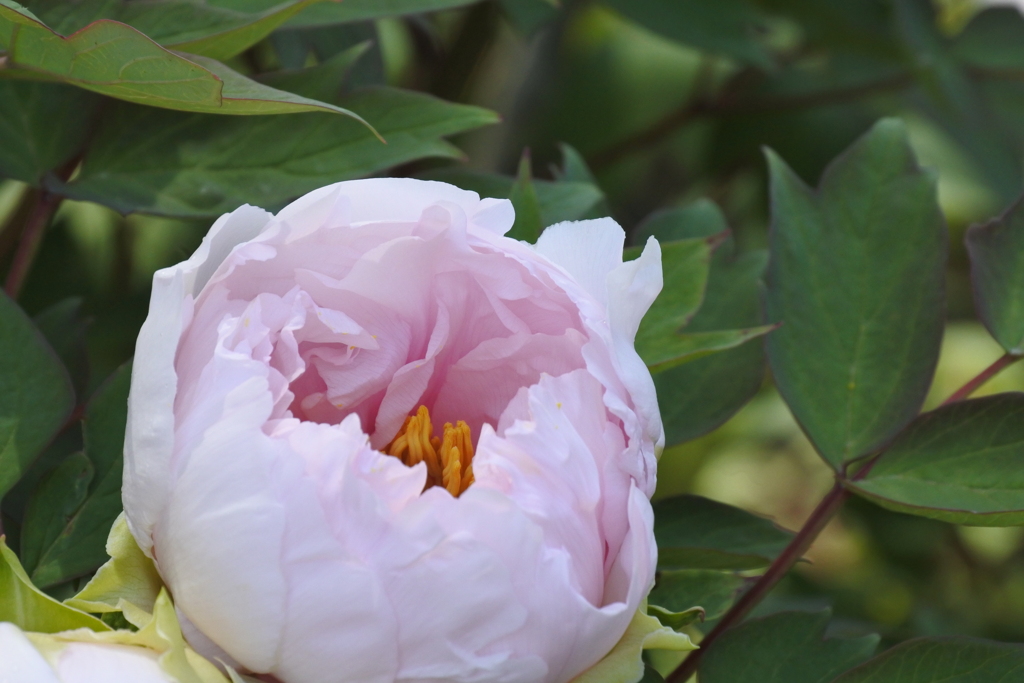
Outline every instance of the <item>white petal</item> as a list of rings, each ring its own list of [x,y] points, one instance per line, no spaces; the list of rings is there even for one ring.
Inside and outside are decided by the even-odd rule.
[[[608,275],[621,264],[625,234],[622,228],[610,217],[591,220],[558,223],[545,229],[536,243],[537,252],[565,270],[604,307],[609,303]]]
[[[7,683],[61,683],[47,662],[26,637],[14,624],[0,621],[0,682]]]

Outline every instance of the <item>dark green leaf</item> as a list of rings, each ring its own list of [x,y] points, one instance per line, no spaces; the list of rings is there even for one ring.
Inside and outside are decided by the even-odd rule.
[[[0,292],[0,385],[3,389],[0,393],[0,499],[17,482],[23,472],[62,427],[70,415],[75,403],[75,397],[69,377],[52,349],[17,304]]]
[[[763,336],[776,329],[778,325],[764,325],[744,329],[689,333],[678,333],[668,337],[664,337],[646,347],[643,357],[651,373],[660,373],[707,356],[735,348],[753,339]]]
[[[772,152],[767,153],[771,175],[772,227],[770,242],[772,255],[767,278],[767,315],[783,325],[767,338],[768,355],[779,391],[823,458],[835,467],[877,449],[916,416],[928,389],[939,352],[944,316],[944,269],[947,246],[945,224],[936,202],[934,178],[918,169],[901,121],[889,119],[880,122],[827,169],[818,190],[813,192]]]
[[[650,605],[656,605],[673,612],[681,612],[695,606],[703,607],[707,619],[711,620],[719,618],[730,608],[745,581],[739,576],[730,572],[705,569],[684,569],[682,570],[665,570],[658,573],[657,582],[648,599]]]
[[[1014,526],[1024,524],[1024,393],[1008,393],[951,404],[921,416],[902,432],[880,458],[865,479],[849,484],[855,491],[887,508],[954,523],[984,526]]]
[[[730,350],[708,356],[656,374],[655,381],[665,424],[667,445],[671,445],[695,438],[719,426],[749,400],[761,386],[765,372],[764,354],[760,343],[752,342]],[[714,333],[732,328],[757,327],[762,321],[760,306],[760,280],[766,264],[766,253],[750,252],[737,256],[731,238],[714,250],[704,300],[697,312],[683,330],[686,334]],[[710,200],[700,200],[686,207],[671,209],[654,214],[637,229],[633,241],[640,242],[652,235],[662,241],[709,237],[727,231],[727,224],[721,210]]]
[[[387,17],[438,11],[473,4],[480,0],[343,0],[343,2],[324,4],[311,7],[288,22],[289,27],[306,27],[365,21]]]
[[[89,376],[88,357],[86,343],[86,334],[91,322],[82,312],[83,299],[76,297],[71,297],[49,307],[35,316],[34,323],[56,353],[67,371],[72,381],[77,396],[87,395]]]
[[[43,587],[54,585],[91,571],[106,561],[105,542],[111,526],[121,510],[122,455],[127,414],[127,400],[132,366],[124,365],[97,392],[87,406],[84,422],[86,454],[94,475],[88,478],[87,489],[80,495],[79,482],[67,482],[62,496],[57,491],[49,505],[55,505],[57,500],[67,501],[79,497],[81,504],[59,516],[48,510],[38,532],[30,533],[31,517],[26,519],[23,547],[31,540],[38,543],[38,560],[31,567],[26,563],[34,583]],[[43,498],[47,485],[45,481],[29,507],[29,512],[47,505]]]
[[[519,164],[517,177],[510,191],[509,197],[515,209],[515,222],[507,235],[514,239],[535,243],[545,226],[542,222],[541,210],[536,190],[533,184],[530,153],[528,149],[523,152]]]
[[[645,664],[644,674],[639,683],[664,683],[664,678],[652,667],[648,664]]]
[[[753,4],[745,0],[718,0],[714,2],[702,2],[670,0],[608,0],[609,4],[625,16],[652,31],[670,39],[767,69],[773,66],[772,54],[755,40],[758,25],[763,23],[763,17]]]
[[[0,80],[0,175],[38,186],[44,175],[71,160],[80,150],[92,125],[94,113],[98,99],[95,95],[70,86],[46,83]]]
[[[932,637],[906,641],[888,650],[866,663],[835,679],[833,683],[1010,683],[1024,677],[1024,647],[1017,644],[1002,643],[962,637]]]
[[[967,26],[957,35],[952,47],[952,52],[960,61],[971,66],[991,69],[1024,70],[1024,45],[1021,41],[1024,36],[1024,17],[1016,7],[1010,6],[1001,7],[997,6],[987,8],[975,15]]]
[[[698,674],[701,683],[829,683],[837,675],[871,657],[877,646],[880,637],[873,635],[850,639],[823,638],[831,613],[827,610],[817,613],[785,612],[749,621],[724,633],[704,655]],[[888,683],[893,679],[883,679]]]
[[[275,88],[318,100],[332,102],[339,98],[344,80],[360,57],[370,49],[371,44],[368,40],[339,53],[319,64],[305,69],[282,70],[262,75],[257,79],[263,83]]]
[[[541,222],[544,227],[565,221],[572,221],[595,217],[594,213],[603,201],[603,193],[594,185],[586,182],[568,181],[559,181],[555,182],[533,179],[532,183],[540,206]],[[515,179],[495,174],[476,172],[456,167],[434,170],[421,174],[417,177],[451,183],[464,189],[476,192],[482,197],[509,198]]]
[[[737,508],[694,495],[682,495],[661,500],[654,504],[655,520],[654,530],[659,550],[659,566],[664,568],[693,569],[752,569],[765,566],[790,542],[791,534],[767,520]]]
[[[66,38],[52,30],[28,12],[8,0],[0,0],[0,47],[7,49],[7,75],[61,81],[116,98],[147,105],[196,112],[227,114],[272,114],[327,111],[352,116],[351,112],[332,105],[304,98],[256,83],[214,60],[199,56],[183,56],[166,49],[135,29],[116,21],[98,20]]]
[[[121,5],[116,16],[111,17],[135,27],[160,44],[173,47],[177,50],[221,60],[237,55],[266,37],[275,29],[298,13],[324,0],[304,0],[260,2],[196,2],[185,0],[164,0],[155,2],[128,2]]]
[[[214,217],[247,203],[274,210],[293,198],[329,183],[361,177],[422,157],[455,157],[461,153],[442,137],[495,122],[495,114],[479,108],[448,103],[422,94],[380,87],[355,93],[345,103],[372,121],[389,142],[384,145],[356,121],[328,115],[306,114],[301,116],[232,118],[179,114],[121,104],[108,110],[76,180],[57,189],[70,196],[106,204],[124,213],[135,211],[181,217]]]
[[[1024,354],[1024,199],[1020,199],[1000,217],[986,224],[972,226],[967,232],[965,240],[971,263],[971,276],[977,314],[994,338],[1010,353]]]
[[[27,508],[21,536],[21,559],[27,573],[31,576],[39,563],[41,556],[55,541],[83,503],[87,495],[89,485],[94,477],[95,471],[92,463],[84,453],[78,452],[68,457],[43,479],[31,498]]]
[[[721,241],[721,236],[716,237],[681,240],[661,244],[664,287],[642,321],[636,336],[635,346],[641,357],[650,366],[673,359],[679,355],[677,347],[684,345],[677,333],[692,317],[700,306],[703,299],[708,278],[712,251]],[[627,259],[638,248],[627,249]]]

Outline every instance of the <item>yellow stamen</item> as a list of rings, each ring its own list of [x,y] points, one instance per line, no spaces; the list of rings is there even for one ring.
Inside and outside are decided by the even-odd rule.
[[[456,498],[474,482],[472,463],[474,453],[471,430],[466,422],[459,420],[454,427],[451,423],[445,423],[441,437],[434,436],[429,411],[425,406],[420,406],[415,415],[408,417],[396,437],[383,451],[397,458],[410,467],[422,462],[426,463],[428,476],[425,489],[434,486],[442,486]]]

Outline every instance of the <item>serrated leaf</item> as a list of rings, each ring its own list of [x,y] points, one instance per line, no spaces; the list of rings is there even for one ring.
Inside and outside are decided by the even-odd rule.
[[[746,0],[719,0],[713,3],[701,2],[681,2],[670,0],[608,0],[608,4],[628,18],[665,37],[707,51],[734,58],[746,63],[765,69],[771,69],[774,63],[770,52],[755,40],[758,25],[763,24],[763,16],[755,6]]]
[[[184,56],[166,49],[136,29],[116,21],[99,20],[66,37],[52,30],[27,11],[9,0],[0,0],[0,46],[6,46],[7,62],[1,75],[61,81],[108,96],[150,106],[197,112],[228,114],[272,114],[326,111],[353,117],[351,112],[329,104],[308,99],[256,83],[214,60],[196,55]]]
[[[768,565],[789,543],[793,534],[778,527],[768,520],[731,506],[694,495],[683,495],[663,499],[654,504],[655,523],[654,531],[659,551],[659,568],[692,569],[754,569]]]
[[[517,177],[509,193],[509,198],[515,208],[515,221],[507,236],[519,240],[535,243],[546,226],[542,223],[541,210],[536,190],[533,183],[530,153],[528,149],[523,152],[519,163]]]
[[[697,605],[704,609],[706,619],[713,620],[723,615],[731,606],[744,583],[744,579],[733,572],[705,569],[659,570],[656,584],[648,598],[650,605],[656,605],[672,612],[683,612]]]
[[[92,125],[95,111],[99,98],[88,92],[66,85],[47,83],[0,80],[0,175],[38,186],[44,175],[70,161],[82,148]]]
[[[75,398],[70,379],[54,352],[18,305],[4,294],[0,292],[0,385],[3,389],[0,393],[0,499],[17,482],[23,472],[63,426],[74,408]]]
[[[823,637],[830,617],[830,610],[816,613],[784,612],[746,622],[724,633],[706,652],[701,662],[698,675],[701,683],[829,683],[837,675],[871,657],[880,639],[875,635],[846,639]]]
[[[38,541],[40,546],[32,552],[38,559],[29,570],[35,583],[43,587],[54,585],[89,572],[102,564],[107,558],[105,544],[112,524],[122,510],[120,496],[122,475],[123,449],[131,368],[129,364],[123,366],[108,379],[87,405],[83,424],[85,450],[92,472],[86,490],[80,494],[69,483],[62,496],[58,493],[53,501],[80,499],[80,504],[58,518],[56,524],[48,522],[45,533],[30,534],[30,519],[26,518],[26,529],[23,543]],[[40,506],[33,499],[29,511]]]
[[[595,213],[604,199],[603,193],[594,184],[574,181],[549,181],[534,178],[532,182],[540,206],[541,222],[545,227],[564,221],[572,221],[596,217]],[[419,174],[420,178],[447,182],[464,189],[476,192],[482,197],[509,198],[515,179],[500,175],[473,171],[456,167],[434,170]]]
[[[0,535],[0,622],[6,621],[13,623],[23,630],[45,633],[51,633],[82,628],[97,631],[110,631],[109,627],[101,621],[90,615],[66,606],[41,592],[32,584],[14,553],[7,546],[4,537]]]
[[[288,22],[289,27],[308,27],[367,21],[381,18],[439,11],[474,4],[480,0],[344,0],[337,4],[326,4],[310,7]]]
[[[762,345],[755,341],[657,373],[654,377],[666,430],[666,441],[669,446],[697,437],[719,426],[748,401],[761,386],[766,371]],[[736,255],[734,242],[729,237],[715,251],[712,257],[703,303],[682,332],[689,334],[712,333],[731,328],[756,327],[763,321],[760,306],[760,281],[767,260],[764,252],[757,251]],[[709,200],[700,200],[685,207],[671,209],[654,214],[637,228],[635,240],[642,241],[652,235],[663,241],[708,237],[725,233],[728,227],[721,210]]]
[[[1008,682],[1018,680],[1024,670],[1024,649],[1021,645],[961,637],[930,637],[910,640],[899,644],[864,664],[836,678],[832,683],[971,683]]]
[[[944,283],[947,246],[945,223],[937,204],[934,178],[918,169],[901,121],[886,118],[832,163],[824,173],[818,191],[811,190],[773,153],[767,152],[771,178],[772,225],[766,303],[768,320],[782,322],[782,327],[767,337],[767,352],[778,389],[821,456],[835,467],[876,450],[911,420],[922,406],[938,356],[944,321]]]
[[[1014,526],[1024,524],[1024,393],[1008,393],[955,403],[925,414],[909,425],[884,452],[864,479],[850,482],[850,488],[886,508],[953,523],[984,526]]]
[[[977,314],[988,330],[1007,352],[1019,355],[1024,353],[1024,199],[1019,199],[1001,217],[984,224],[972,226],[966,233],[965,242],[971,265],[971,278]]]
[[[248,203],[272,210],[305,193],[332,182],[362,177],[408,161],[428,157],[455,157],[461,153],[442,137],[496,122],[496,115],[484,109],[445,102],[423,94],[387,88],[376,88],[354,93],[344,103],[368,119],[388,140],[386,146],[355,121],[329,115],[305,114],[301,116],[229,118],[180,114],[122,104],[109,108],[75,180],[53,188],[67,196],[102,203],[124,213],[139,212],[182,217],[214,217]]]

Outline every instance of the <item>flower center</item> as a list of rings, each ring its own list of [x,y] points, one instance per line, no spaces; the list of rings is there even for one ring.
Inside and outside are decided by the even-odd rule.
[[[470,428],[466,422],[460,420],[454,425],[445,422],[441,438],[434,436],[429,411],[426,406],[421,405],[416,414],[408,417],[393,441],[383,449],[385,453],[397,457],[407,466],[414,466],[421,462],[426,462],[428,475],[425,490],[434,486],[441,486],[456,498],[474,482],[472,463],[474,453]]]

